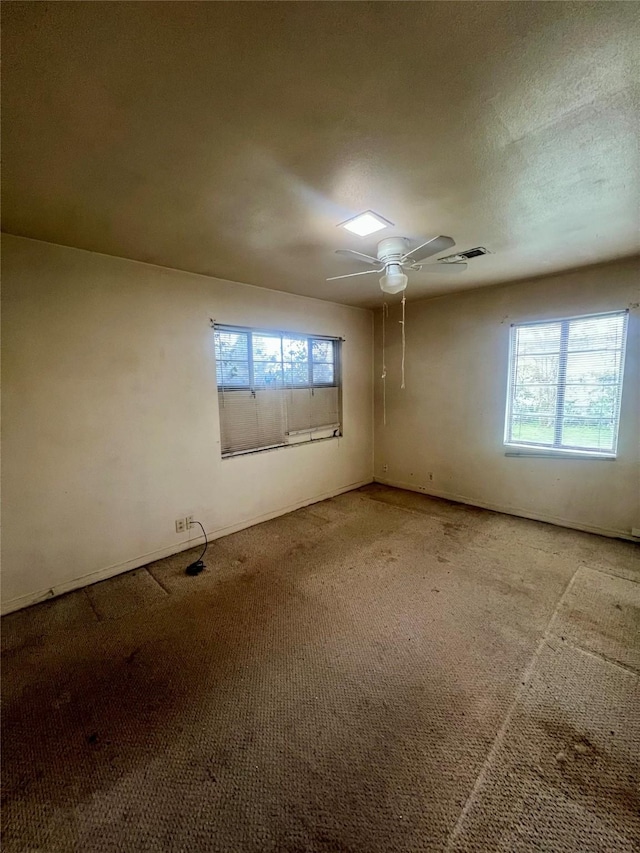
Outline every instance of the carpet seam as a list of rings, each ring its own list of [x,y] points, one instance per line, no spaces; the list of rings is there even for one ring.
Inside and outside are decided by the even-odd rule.
[[[445,847],[445,851],[451,851],[453,844],[459,835],[465,820],[486,777],[495,756],[504,739],[506,731],[522,696],[526,691],[541,653],[549,637],[548,631],[556,616],[564,599],[574,584],[579,570],[576,570],[568,582],[549,619],[535,652],[527,665],[521,678],[521,684],[514,697],[497,732],[468,797],[448,838]]]
[[[614,577],[618,579],[624,580],[636,584],[640,584],[640,580],[632,578],[602,569],[593,567],[586,564],[576,571],[584,569],[602,574],[608,577]]]
[[[640,672],[632,667],[608,657],[598,652],[576,644],[566,640],[560,640],[562,645],[596,659],[618,668],[629,674],[633,675],[640,680]],[[545,637],[545,641],[549,647],[554,651],[559,651],[557,647],[548,642],[549,638],[559,639],[559,635],[552,634]]]
[[[103,621],[100,615],[91,598],[88,594],[86,588],[83,589],[84,596],[89,603],[91,609],[96,619],[99,623]]]
[[[148,567],[145,567],[146,572],[164,592],[167,596],[172,594],[169,589],[166,588],[154,574],[150,571]]]

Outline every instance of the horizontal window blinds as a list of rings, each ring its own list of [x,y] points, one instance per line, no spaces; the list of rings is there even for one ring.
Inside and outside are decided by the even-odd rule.
[[[222,456],[228,456],[328,437],[339,433],[341,424],[340,353],[340,339],[270,332],[215,325],[216,362],[221,432]]]
[[[281,392],[232,390],[227,392],[219,391],[221,438],[223,455],[276,446],[284,444],[285,424],[284,400]]]
[[[505,443],[569,450],[580,450],[614,454],[616,449],[622,386],[627,320],[627,311],[513,326],[511,336],[510,375]]]

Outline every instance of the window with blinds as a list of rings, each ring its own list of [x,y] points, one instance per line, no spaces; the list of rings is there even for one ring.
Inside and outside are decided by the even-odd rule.
[[[222,452],[223,457],[328,438],[341,434],[340,339],[257,330],[216,324],[214,329]]]
[[[623,375],[627,320],[627,311],[511,326],[511,335],[509,387],[504,442],[509,445],[528,446],[566,451],[582,451],[614,456],[616,451]]]

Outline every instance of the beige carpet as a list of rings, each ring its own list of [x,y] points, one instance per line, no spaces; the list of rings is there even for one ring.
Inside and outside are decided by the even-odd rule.
[[[372,485],[217,541],[209,548],[206,573],[192,579],[182,573],[192,554],[185,553],[3,619],[3,850],[12,851],[251,851],[392,853],[403,851],[633,851],[640,845],[640,656],[640,565],[637,546]]]

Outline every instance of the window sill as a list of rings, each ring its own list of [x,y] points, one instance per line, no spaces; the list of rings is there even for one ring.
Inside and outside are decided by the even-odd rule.
[[[554,448],[540,448],[533,446],[525,445],[505,444],[505,456],[510,457],[522,457],[587,460],[600,461],[616,461],[616,455],[612,453],[607,453],[595,451],[577,450]]]
[[[321,442],[332,441],[343,437],[342,433],[336,435],[326,436],[304,440],[293,441],[261,448],[239,451],[233,453],[221,455],[222,461],[230,460],[257,454],[271,452],[288,448],[306,446],[313,444],[317,444]]]

